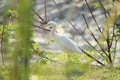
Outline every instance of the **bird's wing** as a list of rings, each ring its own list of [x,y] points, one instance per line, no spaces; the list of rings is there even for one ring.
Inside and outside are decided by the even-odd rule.
[[[80,53],[81,51],[80,50],[74,42],[69,38],[65,36],[59,36],[61,35],[57,36],[59,35],[55,36],[55,40],[63,50],[68,52],[71,53]]]

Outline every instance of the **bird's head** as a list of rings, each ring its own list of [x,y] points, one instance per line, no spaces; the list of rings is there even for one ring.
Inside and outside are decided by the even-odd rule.
[[[47,27],[51,30],[56,28],[57,24],[55,21],[50,21],[47,23]]]

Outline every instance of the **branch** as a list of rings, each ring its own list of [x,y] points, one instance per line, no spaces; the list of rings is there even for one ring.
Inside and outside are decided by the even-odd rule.
[[[45,21],[47,21],[47,9],[46,4],[46,0],[44,0],[44,4],[45,14]]]
[[[36,12],[32,9],[33,12],[44,22],[46,21]]]
[[[85,0],[86,3],[91,14],[93,19],[95,22],[99,31],[104,38],[106,41],[106,39],[99,26],[93,14],[87,1],[88,0]]]
[[[102,47],[100,43],[98,41],[93,33],[90,29],[86,19],[83,13],[82,15],[84,20],[86,24],[88,29],[92,35],[92,36],[99,46],[105,54],[108,58],[108,56],[106,52]],[[105,58],[100,52],[99,53],[100,55]]]
[[[108,14],[108,16],[110,16],[109,12],[106,10],[101,1],[102,0],[97,0],[100,5],[104,11]],[[106,20],[107,18],[107,16],[105,13]]]
[[[85,51],[79,47],[80,50],[89,57],[99,63],[100,65],[105,66],[105,64],[104,64],[100,61],[95,58]]]
[[[120,36],[119,36],[117,40],[115,37],[115,51],[113,57],[113,61],[114,61],[116,56],[114,55],[116,55],[117,45],[117,44],[119,40]]]
[[[35,53],[34,54],[38,55],[40,57],[39,53],[40,55],[41,53],[40,52],[34,49],[32,49]],[[43,57],[46,58],[48,60],[52,61],[53,62],[57,62],[54,60],[50,59],[46,56]]]
[[[46,31],[51,31],[48,29],[46,29],[33,24],[33,26]]]

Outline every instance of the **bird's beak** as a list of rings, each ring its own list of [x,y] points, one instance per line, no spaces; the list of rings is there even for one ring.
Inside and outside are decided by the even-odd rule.
[[[42,29],[49,31],[51,30],[49,29],[48,28],[48,24],[44,24],[46,25],[41,26],[41,30]]]
[[[48,25],[49,24],[44,24],[46,25],[41,26],[41,28],[46,29],[47,29]]]

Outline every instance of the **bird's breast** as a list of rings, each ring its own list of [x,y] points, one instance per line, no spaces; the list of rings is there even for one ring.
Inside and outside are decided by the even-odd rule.
[[[78,54],[79,50],[79,49],[71,39],[65,36],[60,35],[56,33],[56,34],[53,35],[53,37],[58,46],[63,50],[70,53],[76,53],[77,52]]]

